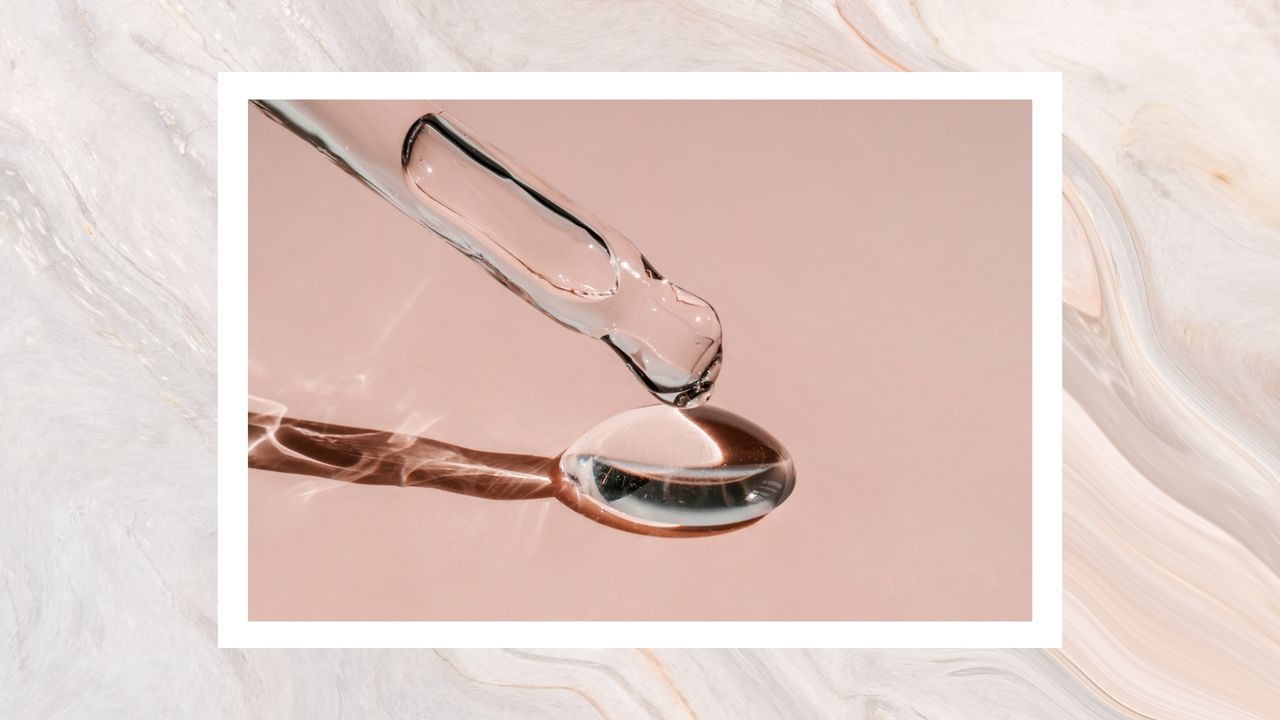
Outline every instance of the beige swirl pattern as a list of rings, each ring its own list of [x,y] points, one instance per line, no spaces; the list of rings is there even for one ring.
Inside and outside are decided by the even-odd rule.
[[[1258,0],[1183,2],[949,3],[936,0],[549,2],[488,3],[284,2],[6,3],[0,34],[0,498],[0,717],[177,717],[724,718],[1280,718],[1280,193],[1277,7]],[[218,70],[718,70],[1061,70],[1064,74],[1065,646],[1059,651],[220,651],[215,648],[215,262],[215,89]]]

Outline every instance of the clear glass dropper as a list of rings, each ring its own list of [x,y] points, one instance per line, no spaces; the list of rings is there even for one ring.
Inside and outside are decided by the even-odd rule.
[[[720,322],[715,310],[704,300],[665,279],[627,238],[600,222],[496,149],[479,141],[429,103],[408,101],[255,100],[255,104],[406,214],[484,266],[499,281],[556,322],[607,343],[654,396],[673,407],[693,408],[709,400],[723,358]]]

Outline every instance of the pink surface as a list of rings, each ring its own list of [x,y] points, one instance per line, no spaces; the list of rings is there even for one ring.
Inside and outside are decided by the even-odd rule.
[[[798,471],[797,490],[785,504],[754,527],[704,539],[667,539],[628,534],[589,522],[553,500],[493,501],[416,488],[360,486],[262,471],[250,471],[250,615],[252,619],[766,619],[855,620],[1029,619],[1030,608],[1030,107],[1026,102],[437,102],[446,112],[635,241],[661,272],[713,303],[725,326],[725,364],[713,402],[763,425],[792,451]],[[556,455],[584,430],[614,413],[653,401],[606,347],[541,317],[457,251],[398,213],[284,129],[250,109],[250,392],[283,403],[293,417],[411,433],[483,450]]]

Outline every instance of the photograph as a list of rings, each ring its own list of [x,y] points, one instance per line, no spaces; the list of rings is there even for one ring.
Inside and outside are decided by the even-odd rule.
[[[1026,621],[1031,619],[1032,101],[1026,100],[254,100],[248,104],[248,612],[250,620],[615,620]]]

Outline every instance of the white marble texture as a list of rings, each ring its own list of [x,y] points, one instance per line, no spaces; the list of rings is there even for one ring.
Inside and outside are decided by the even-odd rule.
[[[1279,9],[1264,0],[1012,2],[889,1],[552,2],[340,1],[95,3],[10,0],[0,10],[0,508],[0,718],[164,717],[931,718],[1280,718],[1280,271]],[[1065,88],[1067,270],[1064,285],[1066,639],[1062,651],[220,651],[215,648],[214,372],[215,364],[215,89],[218,70],[931,69],[1061,69]]]

